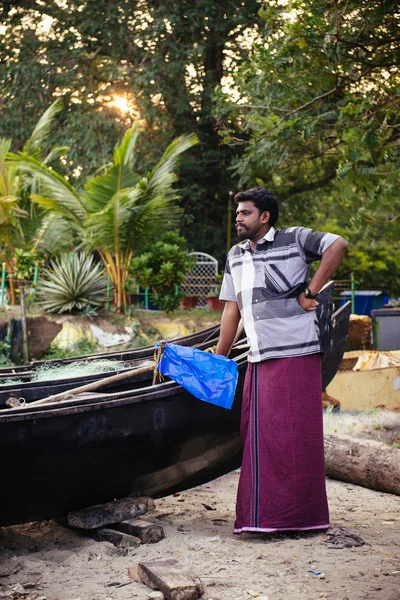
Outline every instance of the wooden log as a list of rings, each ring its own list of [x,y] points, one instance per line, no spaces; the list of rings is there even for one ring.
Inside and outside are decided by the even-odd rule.
[[[390,447],[384,443],[373,440],[356,439],[346,435],[326,435],[325,440],[325,469],[328,477],[360,485],[367,488],[390,493],[400,495],[400,449]]]
[[[122,521],[112,526],[119,531],[138,537],[143,544],[157,543],[166,536],[161,525],[157,524],[141,519],[131,519]]]
[[[97,505],[80,510],[68,513],[68,522],[69,526],[89,530],[120,522],[124,520],[131,519],[143,515],[155,508],[154,500],[150,498],[126,498]]]
[[[143,583],[154,589],[160,590],[164,595],[167,600],[196,600],[204,594],[204,588],[199,578],[181,568],[177,560],[166,560],[164,561],[155,561],[143,563],[139,563],[138,570],[139,575]]]
[[[141,544],[141,540],[136,537],[123,532],[117,531],[113,529],[107,528],[102,528],[94,531],[91,535],[97,540],[103,542],[110,542],[115,546],[121,548],[130,548],[139,546]]]

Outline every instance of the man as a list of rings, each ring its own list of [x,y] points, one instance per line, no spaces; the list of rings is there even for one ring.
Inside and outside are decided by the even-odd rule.
[[[239,534],[245,531],[271,533],[276,531],[322,529],[330,527],[325,482],[322,411],[322,396],[319,330],[315,310],[318,305],[318,293],[340,264],[346,251],[347,242],[339,236],[298,227],[275,231],[274,226],[278,218],[278,204],[273,195],[260,187],[237,193],[234,199],[237,204],[236,228],[240,242],[229,250],[220,297],[225,303],[221,321],[221,332],[215,353],[228,355],[241,317],[250,345],[242,406],[241,431],[244,447],[242,466],[238,489],[234,532]],[[321,261],[311,281],[307,283],[309,264],[317,259]]]

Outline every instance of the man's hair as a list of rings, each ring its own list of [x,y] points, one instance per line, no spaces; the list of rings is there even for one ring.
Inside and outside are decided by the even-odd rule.
[[[244,191],[240,192],[235,195],[234,200],[237,203],[247,201],[253,201],[260,214],[266,211],[270,212],[270,217],[269,222],[271,226],[274,226],[278,219],[279,213],[278,203],[275,197],[266,189],[257,187]]]

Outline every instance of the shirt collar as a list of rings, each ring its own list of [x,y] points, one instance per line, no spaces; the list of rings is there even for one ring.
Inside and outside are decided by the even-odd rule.
[[[275,229],[272,225],[271,227],[268,231],[261,239],[257,241],[257,245],[260,244],[264,243],[266,241],[271,242],[275,239],[274,238],[276,231]],[[244,250],[250,247],[250,242],[248,239],[243,241],[238,244],[240,248]]]

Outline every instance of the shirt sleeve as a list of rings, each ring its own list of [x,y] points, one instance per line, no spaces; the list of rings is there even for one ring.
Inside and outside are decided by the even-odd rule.
[[[316,231],[308,228],[298,227],[296,234],[296,240],[298,249],[303,260],[308,264],[321,259],[323,254],[332,243],[337,240],[340,236],[330,233]]]
[[[235,291],[233,279],[230,268],[229,261],[229,256],[226,262],[224,274],[219,299],[225,301],[232,301],[237,302],[237,299]]]

